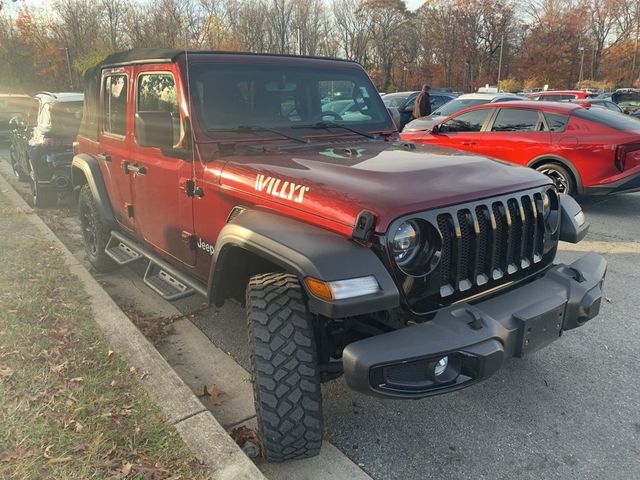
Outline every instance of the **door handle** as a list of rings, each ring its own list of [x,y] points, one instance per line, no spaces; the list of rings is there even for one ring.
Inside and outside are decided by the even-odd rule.
[[[97,159],[100,160],[107,162],[111,162],[111,156],[106,152],[100,152],[102,153],[98,153],[96,156]]]
[[[467,145],[465,146],[474,145],[477,143],[473,141],[464,141],[460,143],[462,144],[460,145]]]
[[[125,167],[127,172],[132,172],[139,175],[145,175],[146,173],[146,168],[137,164],[131,164],[128,162],[126,162]]]

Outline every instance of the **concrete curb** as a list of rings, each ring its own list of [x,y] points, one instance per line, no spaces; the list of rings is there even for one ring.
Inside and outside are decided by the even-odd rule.
[[[107,335],[112,346],[128,363],[144,374],[141,382],[155,403],[162,409],[168,420],[177,430],[194,455],[207,464],[215,480],[266,480],[263,474],[238,446],[154,347],[121,310],[102,287],[4,178],[0,174],[0,187],[14,206],[24,211],[28,220],[42,233],[44,239],[59,250],[72,273],[78,277],[90,299],[95,320]]]

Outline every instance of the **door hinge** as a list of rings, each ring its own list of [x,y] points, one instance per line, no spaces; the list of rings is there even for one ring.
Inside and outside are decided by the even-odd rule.
[[[197,245],[196,244],[196,236],[191,233],[187,231],[182,231],[181,236],[183,243],[187,244],[191,250],[195,250]]]

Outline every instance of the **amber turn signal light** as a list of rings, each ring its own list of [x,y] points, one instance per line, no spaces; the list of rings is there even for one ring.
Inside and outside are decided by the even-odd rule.
[[[305,282],[309,292],[318,297],[328,300],[332,300],[334,299],[332,291],[328,283],[311,277],[306,277]]]

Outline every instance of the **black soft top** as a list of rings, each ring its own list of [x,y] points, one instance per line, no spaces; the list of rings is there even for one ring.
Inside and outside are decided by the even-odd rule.
[[[108,56],[95,66],[86,70],[84,74],[84,101],[83,118],[79,131],[79,135],[98,141],[98,120],[101,72],[105,68],[138,64],[172,62],[179,56],[186,53],[190,55],[215,54],[224,55],[237,55],[279,57],[302,58],[313,58],[319,60],[329,60],[353,63],[353,61],[334,58],[320,57],[309,57],[263,53],[195,50],[185,50],[154,48],[138,48],[114,53]]]

